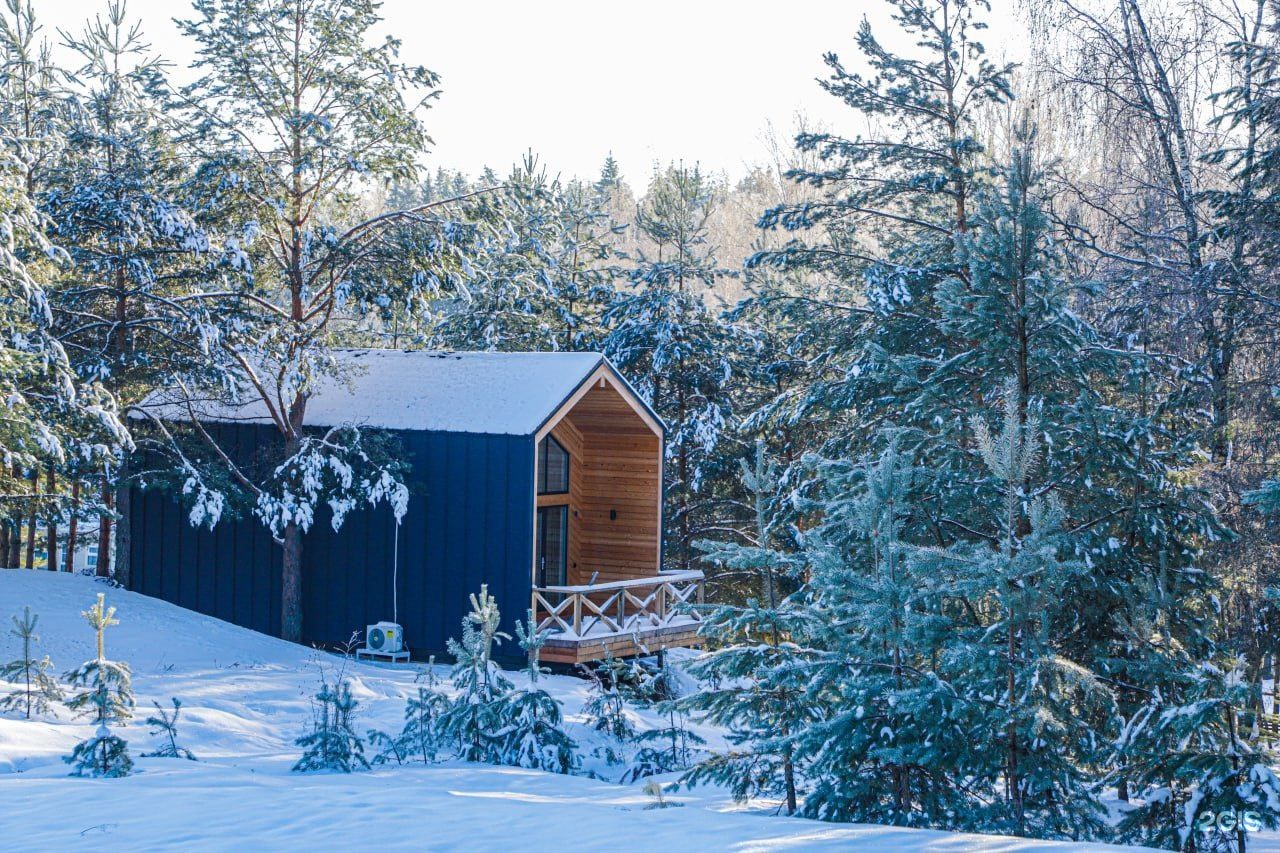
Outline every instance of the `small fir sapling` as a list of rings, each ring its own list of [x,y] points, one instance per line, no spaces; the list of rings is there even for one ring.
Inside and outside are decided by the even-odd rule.
[[[125,740],[111,733],[110,726],[116,724],[123,725],[131,718],[135,704],[131,686],[131,674],[127,663],[110,661],[105,657],[105,628],[120,623],[114,618],[115,607],[106,608],[104,594],[98,593],[96,605],[81,613],[97,633],[97,657],[66,674],[66,680],[80,690],[65,703],[73,712],[91,717],[97,724],[94,736],[76,745],[71,756],[63,759],[73,766],[72,776],[126,777],[133,769]]]
[[[146,723],[152,727],[151,735],[161,738],[161,745],[154,751],[142,754],[142,757],[167,758],[180,758],[193,761],[198,760],[191,751],[177,744],[177,725],[182,703],[177,697],[171,699],[173,708],[171,713],[166,711],[158,702],[152,701],[157,713],[146,718]]]
[[[340,667],[331,677],[322,660],[318,662],[321,678],[321,686],[312,703],[313,719],[311,731],[296,740],[295,744],[304,748],[304,753],[293,768],[293,772],[321,772],[328,771],[348,773],[360,768],[369,769],[369,764],[364,755],[364,741],[356,732],[354,725],[358,704],[351,691],[350,683],[346,676],[346,669],[357,643],[357,636],[354,632],[348,641],[340,646],[342,654]]]
[[[579,665],[579,669],[590,682],[590,691],[583,707],[583,713],[590,727],[623,742],[629,741],[635,737],[635,727],[625,713],[626,702],[623,690],[623,680],[630,670],[626,663],[617,660],[607,648],[604,661],[593,667]]]
[[[503,726],[496,716],[502,698],[511,691],[512,685],[492,659],[493,646],[510,636],[498,630],[501,616],[495,600],[487,593],[487,585],[482,585],[480,593],[470,595],[472,610],[463,618],[461,642],[450,638],[448,648],[455,658],[451,681],[457,692],[440,720],[441,735],[457,745],[459,758],[469,761],[498,763],[497,744],[493,734]]]
[[[674,807],[680,807],[684,805],[683,803],[668,801],[665,797],[665,792],[662,784],[656,780],[652,779],[645,784],[643,792],[654,800],[645,806],[646,810],[664,809]]]
[[[502,727],[497,733],[499,763],[559,773],[570,773],[578,766],[577,745],[561,728],[563,717],[560,704],[554,697],[536,686],[538,675],[544,671],[539,665],[539,652],[546,639],[534,626],[532,609],[525,624],[517,623],[516,630],[521,647],[526,651],[528,663],[526,672],[530,682],[527,688],[513,690],[500,700],[496,717]]]
[[[314,699],[314,717],[312,731],[294,741],[305,752],[292,769],[296,772],[318,772],[329,771],[349,773],[359,768],[369,769],[369,764],[364,755],[364,741],[356,732],[353,726],[358,704],[351,692],[350,682],[340,676],[332,684],[326,679],[322,681],[321,688]]]
[[[419,760],[425,763],[432,763],[437,759],[442,747],[441,719],[449,706],[449,700],[438,688],[438,680],[434,671],[434,656],[426,669],[418,676],[425,686],[419,686],[417,696],[406,703],[404,725],[400,734],[394,737],[378,730],[371,731],[368,738],[371,745],[379,749],[372,763],[381,764],[395,761],[398,765]]]
[[[688,730],[684,713],[678,700],[679,693],[675,674],[664,656],[661,664],[642,686],[646,694],[651,697],[649,704],[662,715],[666,724],[658,728],[640,731],[632,743],[638,748],[632,765],[623,777],[624,781],[635,781],[648,776],[689,769],[697,756],[699,746],[705,744],[705,740],[695,733]]]
[[[38,660],[34,656],[34,647],[39,641],[39,636],[36,632],[39,616],[31,612],[30,606],[24,608],[22,617],[11,616],[14,626],[10,631],[11,635],[22,641],[22,657],[0,666],[0,679],[18,685],[0,699],[0,711],[21,710],[25,718],[30,719],[33,713],[40,715],[49,714],[63,699],[63,692],[57,680],[48,674],[53,665],[48,655]]]

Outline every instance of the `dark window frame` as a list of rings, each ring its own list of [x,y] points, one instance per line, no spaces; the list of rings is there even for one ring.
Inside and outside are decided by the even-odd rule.
[[[536,475],[537,495],[567,495],[570,491],[570,474],[572,462],[572,456],[566,448],[549,433],[542,439],[537,450],[538,454],[538,463]],[[548,454],[552,444],[564,455],[564,489],[548,490],[548,475],[550,467],[548,463]]]
[[[537,577],[537,587],[567,585],[569,568],[568,553],[569,515],[567,504],[553,504],[537,508],[538,526],[538,536],[535,544],[538,556]],[[546,522],[552,515],[557,517],[557,531],[560,541],[560,558],[556,573],[560,576],[556,583],[549,582],[546,560],[547,542],[551,528]]]

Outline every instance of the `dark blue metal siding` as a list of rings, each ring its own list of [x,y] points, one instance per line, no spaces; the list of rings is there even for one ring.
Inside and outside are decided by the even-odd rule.
[[[410,468],[408,512],[399,530],[399,617],[414,653],[443,653],[447,638],[459,636],[461,620],[469,609],[468,596],[486,583],[504,612],[503,629],[509,633],[528,608],[531,588],[534,441],[528,436],[401,432],[396,435]],[[190,527],[185,501],[158,489],[135,490],[132,514],[132,582],[136,590],[266,633],[279,634],[280,588],[280,549],[255,518],[226,519],[212,531]],[[392,618],[392,555],[395,548],[395,524],[389,506],[351,511],[339,531],[332,530],[330,510],[324,506],[304,539],[303,611],[305,640],[330,645],[344,643],[371,622]],[[240,460],[260,454],[273,437],[262,426],[220,425],[218,430],[234,442]],[[509,656],[519,655],[515,648],[502,650]]]

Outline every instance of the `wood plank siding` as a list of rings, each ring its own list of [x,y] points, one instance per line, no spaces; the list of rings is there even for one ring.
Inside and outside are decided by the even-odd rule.
[[[662,471],[661,438],[610,380],[598,377],[561,417],[550,425],[550,433],[570,454],[570,528],[568,585],[587,584],[594,576],[599,583],[656,575],[660,568]],[[539,505],[564,502],[564,496],[538,496]]]

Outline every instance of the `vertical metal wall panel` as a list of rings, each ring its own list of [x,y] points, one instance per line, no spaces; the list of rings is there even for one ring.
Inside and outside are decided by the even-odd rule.
[[[534,443],[531,436],[412,432],[396,433],[408,465],[409,505],[399,530],[399,617],[415,654],[443,653],[448,638],[458,636],[472,594],[486,583],[504,612],[503,629],[510,634],[517,619],[524,619],[531,587]],[[213,531],[189,525],[187,503],[177,494],[150,487],[136,490],[132,506],[134,589],[265,633],[280,634],[280,549],[264,526],[251,515],[224,519]],[[321,506],[311,530],[304,536],[303,580],[304,636],[307,642],[341,645],[371,622],[393,618],[392,559],[397,546],[393,511],[384,504],[374,508],[362,506],[349,513],[339,531],[333,531],[329,507]],[[247,465],[275,440],[267,427],[219,424],[218,434]],[[517,648],[503,648],[506,657],[518,657]]]

